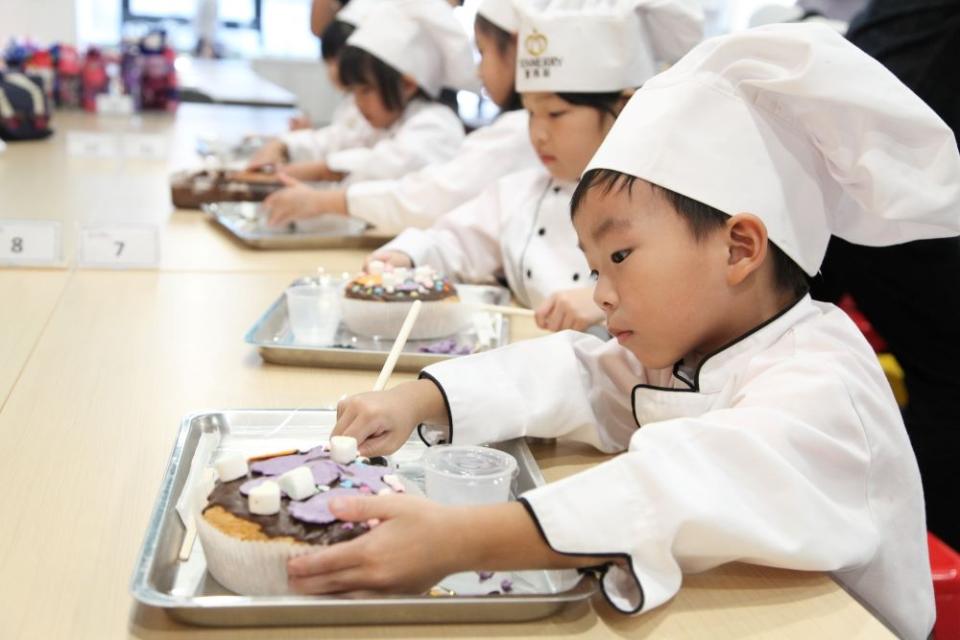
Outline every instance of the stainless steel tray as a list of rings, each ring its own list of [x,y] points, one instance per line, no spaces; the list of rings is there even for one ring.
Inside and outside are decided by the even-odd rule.
[[[245,337],[246,342],[256,347],[264,361],[279,364],[302,366],[366,369],[380,369],[393,345],[393,339],[379,339],[357,335],[341,324],[334,339],[335,346],[313,346],[296,342],[289,325],[285,300],[282,294],[267,310],[248,332]],[[474,315],[473,327],[451,337],[457,344],[474,352],[506,345],[509,341],[509,319],[503,314],[478,310]],[[397,362],[396,370],[419,372],[425,366],[458,356],[449,354],[424,353],[419,349],[441,341],[437,339],[408,341]],[[457,289],[462,301],[502,305],[510,304],[510,293],[506,288],[495,286],[458,284]]]
[[[336,625],[355,624],[484,622],[535,620],[552,614],[569,604],[588,600],[598,588],[594,579],[571,571],[531,571],[500,573],[481,583],[476,573],[455,575],[440,583],[443,587],[456,589],[456,596],[385,596],[360,599],[313,596],[240,596],[227,591],[208,575],[202,548],[198,540],[188,561],[182,562],[177,557],[186,530],[175,509],[182,492],[191,488],[188,484],[191,468],[200,470],[225,451],[240,451],[252,454],[314,445],[327,439],[335,421],[334,410],[232,410],[193,414],[183,419],[158,495],[131,582],[132,596],[145,605],[163,608],[173,617],[186,622],[209,626]],[[514,485],[514,496],[545,482],[526,444],[521,438],[497,446],[517,458],[519,473]],[[390,458],[402,475],[420,483],[418,459],[425,447],[421,441],[412,439]],[[513,581],[513,593],[482,596],[505,577]],[[470,591],[469,582],[474,582],[475,595]]]
[[[253,248],[268,250],[293,250],[335,248],[370,248],[379,247],[389,240],[391,236],[380,234],[372,230],[366,222],[357,218],[334,215],[327,215],[296,223],[284,228],[267,227],[266,214],[260,202],[216,202],[202,205],[202,209],[212,221],[241,243]]]

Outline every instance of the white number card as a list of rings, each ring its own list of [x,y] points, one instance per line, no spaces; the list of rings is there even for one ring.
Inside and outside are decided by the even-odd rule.
[[[140,158],[150,160],[165,160],[167,155],[167,147],[166,140],[162,135],[152,134],[138,133],[136,134],[127,134],[122,139],[123,155],[128,158]]]
[[[159,229],[155,226],[143,225],[98,225],[80,227],[78,265],[82,268],[150,268],[158,266],[160,255]]]
[[[68,154],[72,156],[78,156],[108,158],[114,158],[120,156],[120,144],[118,135],[92,132],[84,132],[72,131],[67,133],[67,146]]]
[[[0,265],[13,266],[56,266],[62,262],[61,223],[57,221],[35,220],[0,220]]]

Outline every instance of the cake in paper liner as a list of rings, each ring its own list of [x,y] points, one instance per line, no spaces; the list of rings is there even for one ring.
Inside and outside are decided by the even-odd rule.
[[[446,278],[427,265],[414,269],[392,268],[374,260],[369,266],[370,273],[359,275],[345,286],[342,307],[342,321],[352,332],[365,336],[392,339],[396,337],[413,303],[418,300],[424,304],[409,336],[413,340],[440,338],[459,333],[471,324],[470,307],[461,303],[454,285]]]
[[[314,546],[287,538],[275,540],[243,540],[222,532],[199,513],[196,517],[197,534],[203,547],[208,571],[217,582],[227,589],[241,595],[281,595],[290,593],[286,565],[289,558],[316,550]]]
[[[286,566],[288,558],[313,552],[326,546],[354,539],[370,530],[368,523],[353,523],[337,520],[329,510],[329,500],[336,497],[369,496],[395,491],[403,492],[407,489],[383,458],[357,459],[348,463],[335,462],[327,446],[320,446],[301,452],[289,452],[250,459],[246,472],[233,480],[202,483],[195,490],[195,523],[210,574],[225,588],[242,595],[280,595],[289,593]],[[272,481],[296,494],[295,490],[279,481],[282,475],[295,470],[306,477],[307,493],[298,501],[283,493],[273,514],[266,515],[252,511],[250,496],[261,483]]]

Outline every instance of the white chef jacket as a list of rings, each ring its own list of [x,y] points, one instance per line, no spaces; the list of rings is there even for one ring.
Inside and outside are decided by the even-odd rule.
[[[408,104],[399,120],[387,129],[377,129],[371,126],[361,114],[352,97],[348,97],[338,108],[330,125],[321,129],[296,131],[285,134],[281,139],[286,145],[291,162],[324,161],[331,170],[348,174],[346,181],[350,183],[371,180],[394,179],[434,163],[446,162],[455,156],[464,139],[464,129],[459,119],[451,109],[439,103],[416,99]]]
[[[492,282],[503,276],[519,302],[533,309],[555,292],[592,284],[586,259],[579,247],[570,214],[570,200],[576,183],[555,181],[541,164],[537,166],[502,178],[476,198],[440,218],[428,229],[409,229],[382,248],[408,254],[416,265],[430,265],[457,281],[473,283]]]
[[[620,455],[589,470],[525,493],[522,498],[548,544],[560,553],[619,556],[624,563],[612,565],[602,580],[604,594],[619,611],[644,612],[669,600],[680,588],[683,572],[700,572],[733,560],[797,570],[827,571],[906,639],[926,639],[934,620],[934,602],[925,533],[924,504],[918,467],[893,395],[874,354],[849,318],[835,306],[814,302],[807,296],[775,318],[704,359],[690,377],[679,368],[649,371],[617,343],[570,331],[427,367],[422,375],[434,379],[442,389],[450,410],[452,442],[462,444],[498,441],[521,436],[571,436]]]
[[[529,139],[528,125],[529,115],[524,109],[502,113],[494,122],[467,135],[457,155],[451,161],[431,165],[398,179],[353,183],[346,192],[349,214],[363,219],[384,232],[398,233],[409,227],[428,228],[436,219],[478,195],[499,178],[521,170],[537,166],[539,161]]]

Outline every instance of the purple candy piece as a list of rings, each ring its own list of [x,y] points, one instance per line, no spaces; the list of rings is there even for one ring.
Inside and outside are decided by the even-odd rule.
[[[329,485],[339,478],[341,474],[339,465],[329,459],[317,459],[309,462],[306,466],[311,469],[316,485]]]
[[[486,581],[490,579],[494,576],[494,572],[486,571],[480,571],[476,572],[478,576],[481,583]]]
[[[501,580],[500,586],[501,590],[505,593],[510,593],[513,589],[513,585],[512,581],[508,579]]]
[[[291,516],[304,522],[319,524],[328,524],[335,521],[336,517],[329,511],[329,501],[334,498],[341,497],[364,496],[358,489],[344,489],[336,488],[323,493],[318,494],[302,502],[291,502],[289,506],[289,512]]]
[[[384,488],[389,488],[387,484],[383,482],[383,476],[391,473],[391,469],[385,466],[361,464],[354,464],[350,465],[338,465],[341,472],[341,479],[347,479],[356,484],[368,486],[375,494]]]
[[[295,454],[271,458],[255,462],[250,467],[251,471],[264,475],[271,476],[278,476],[304,464],[311,460],[319,459],[330,456],[323,448],[318,446],[303,454]]]

